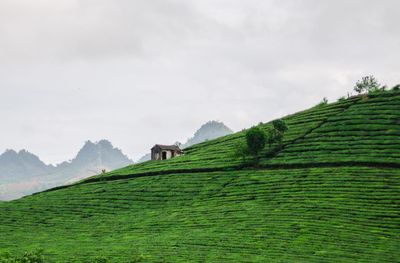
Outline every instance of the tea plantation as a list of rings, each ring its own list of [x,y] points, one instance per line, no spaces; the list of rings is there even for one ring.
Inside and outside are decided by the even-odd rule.
[[[321,105],[283,118],[289,127],[281,150],[271,157],[262,152],[260,165],[256,168],[245,165],[234,153],[238,143],[244,140],[244,131],[193,146],[185,151],[185,155],[167,161],[151,161],[90,178],[70,186],[61,187],[13,201],[0,203],[0,253],[7,252],[18,255],[43,248],[46,262],[115,262],[400,262],[400,91],[387,91],[354,97],[331,104]],[[271,126],[267,124],[260,124],[264,130]]]

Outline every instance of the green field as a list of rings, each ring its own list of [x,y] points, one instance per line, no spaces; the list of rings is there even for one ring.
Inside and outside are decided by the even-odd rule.
[[[96,257],[106,257],[111,262],[126,262],[142,254],[142,262],[400,262],[400,92],[388,91],[348,99],[340,102],[319,106],[285,117],[289,130],[285,136],[283,149],[272,158],[262,154],[261,162],[257,169],[245,165],[233,154],[238,143],[244,140],[244,131],[196,145],[186,150],[185,155],[166,161],[151,161],[90,178],[74,185],[44,192],[10,202],[0,202],[0,252],[8,251],[17,254],[42,248],[49,262],[91,262]],[[268,130],[270,123],[261,126]]]

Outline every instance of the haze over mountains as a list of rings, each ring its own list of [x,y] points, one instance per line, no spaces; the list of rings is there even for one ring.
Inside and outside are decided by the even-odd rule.
[[[180,147],[185,148],[186,148],[199,143],[209,140],[215,139],[233,133],[233,131],[224,124],[224,123],[216,121],[209,121],[200,127],[195,133],[193,137],[189,138],[187,142]]]
[[[0,156],[0,199],[6,200],[20,197],[31,193],[78,180],[100,173],[103,169],[110,170],[126,166],[134,162],[122,153],[120,149],[114,148],[110,142],[106,140],[102,140],[98,142],[87,141],[78,153],[76,157],[70,161],[59,164],[55,166],[51,165],[47,165],[39,159],[39,157],[25,150],[17,152],[13,150],[8,150]]]
[[[135,163],[119,149],[114,147],[110,141],[104,140],[96,142],[87,141],[78,153],[74,159],[55,165],[47,165],[36,155],[25,150],[18,151],[12,150],[6,150],[0,157],[0,200],[6,200],[15,199],[36,192],[75,181],[101,173],[102,169],[109,171]],[[222,122],[210,121],[200,127],[195,133],[182,147],[188,147],[194,144],[226,135],[232,133],[232,130],[225,126]],[[150,159],[150,155],[146,155],[138,161],[142,162]]]
[[[47,165],[43,162],[35,155],[25,150],[17,152],[13,150],[6,150],[0,157],[0,176],[1,182],[13,181],[21,179],[25,179],[33,176],[34,175],[43,175],[50,172],[56,168],[51,165]]]

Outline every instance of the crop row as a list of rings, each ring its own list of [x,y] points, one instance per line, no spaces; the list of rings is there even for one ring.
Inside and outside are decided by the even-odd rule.
[[[288,145],[276,158],[270,161],[270,163],[309,163],[333,161],[363,161],[378,162],[382,163],[389,162],[400,163],[400,108],[399,104],[385,104],[388,101],[396,101],[400,103],[400,96],[394,96],[392,97],[386,97],[386,101],[379,97],[369,99],[365,101],[359,101],[340,114],[328,118],[321,126],[314,130],[302,139],[293,144]],[[390,115],[385,113],[390,111]]]
[[[251,261],[299,261],[316,262],[330,258],[334,261],[350,262],[356,259],[367,262],[379,258],[380,262],[390,262],[399,255],[396,245],[399,241],[399,212],[400,172],[395,169],[383,169],[342,167],[338,168],[324,168],[260,171],[225,172],[171,175],[77,185],[62,190],[40,194],[9,203],[0,204],[0,248],[14,251],[28,250],[38,246],[44,247],[50,258],[67,261],[67,255],[72,255],[79,261],[84,261],[87,256],[103,255],[111,257],[116,261],[125,260],[129,255],[141,253],[149,256],[149,261],[159,262],[162,258],[165,262],[204,261],[242,261],[247,258]]]

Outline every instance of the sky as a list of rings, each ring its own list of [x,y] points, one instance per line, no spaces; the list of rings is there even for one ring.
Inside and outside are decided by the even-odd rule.
[[[383,84],[390,86],[400,83],[400,28],[397,23],[400,16],[400,0],[367,1],[361,0],[175,0],[1,0],[0,5],[0,111],[1,129],[0,152],[9,149],[25,149],[38,155],[44,162],[56,164],[74,157],[85,141],[107,139],[134,160],[138,159],[156,143],[168,144],[177,141],[185,142],[201,125],[210,120],[219,120],[236,131],[314,106],[325,97],[332,102],[352,91],[355,82],[363,76],[372,74]]]

